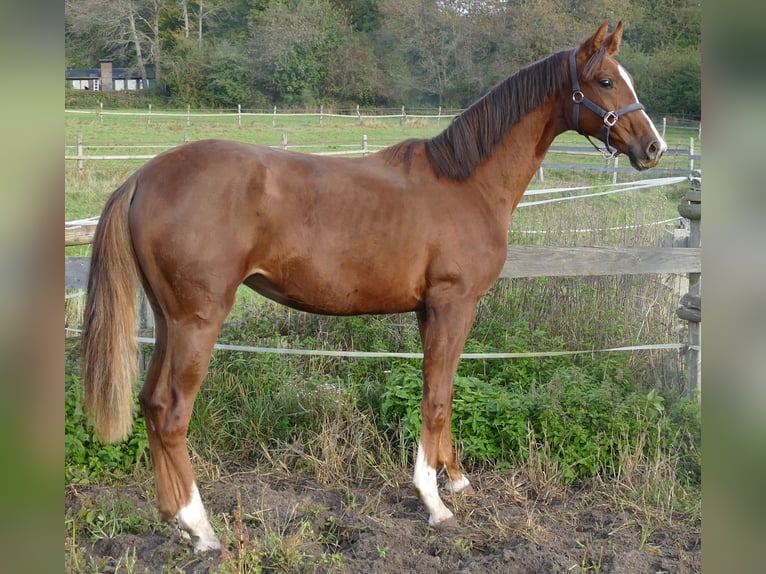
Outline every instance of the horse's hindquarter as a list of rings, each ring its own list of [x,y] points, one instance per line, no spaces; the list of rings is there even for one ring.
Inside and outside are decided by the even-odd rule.
[[[429,284],[443,276],[453,278],[477,265],[475,249],[482,250],[481,234],[487,231],[471,221],[475,210],[471,200],[454,194],[449,182],[437,180],[427,171],[388,164],[377,154],[366,158],[342,159],[292,153],[246,144],[216,141],[187,144],[143,170],[131,217],[142,221],[143,237],[155,236],[157,254],[171,280],[188,281],[206,277],[223,285],[245,283],[267,296],[297,308],[329,314],[383,313],[409,311],[419,307]]]

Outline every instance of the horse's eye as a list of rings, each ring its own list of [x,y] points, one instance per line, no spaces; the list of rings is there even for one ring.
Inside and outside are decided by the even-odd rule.
[[[613,84],[611,80],[607,78],[603,78],[598,81],[598,82],[601,87],[606,89],[610,89],[613,88]]]

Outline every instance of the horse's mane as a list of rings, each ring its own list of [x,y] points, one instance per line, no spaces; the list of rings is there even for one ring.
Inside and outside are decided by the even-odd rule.
[[[562,88],[569,80],[568,68],[563,64],[568,51],[561,51],[520,70],[497,85],[454,119],[446,129],[431,139],[408,139],[383,151],[389,161],[409,164],[415,149],[419,144],[424,144],[429,163],[437,176],[460,180],[469,178],[477,166],[490,155],[509,129],[527,114],[544,104],[548,97]]]

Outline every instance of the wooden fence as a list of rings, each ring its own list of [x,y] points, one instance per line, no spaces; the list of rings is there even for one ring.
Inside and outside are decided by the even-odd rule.
[[[654,248],[640,247],[551,247],[514,245],[508,247],[507,260],[499,277],[505,278],[658,274],[689,274],[689,292],[680,299],[677,315],[687,322],[687,342],[685,346],[688,375],[688,393],[690,397],[701,398],[701,178],[693,177],[690,188],[679,207],[679,214],[689,222],[688,233],[675,233],[665,247]],[[82,289],[86,288],[89,263],[89,257],[74,257],[66,259],[65,274],[65,288],[70,289]],[[65,242],[67,246],[91,243],[96,221],[86,221],[75,225],[65,226]],[[140,321],[143,326],[151,321],[146,303],[142,300]]]
[[[97,109],[79,109],[65,108],[64,112],[73,115],[96,116],[102,125],[106,117],[137,117],[151,126],[152,119],[165,118],[190,125],[199,119],[206,120],[213,118],[234,118],[238,127],[242,127],[244,118],[253,117],[269,117],[274,127],[279,118],[294,117],[314,118],[321,127],[326,118],[353,119],[359,123],[370,120],[397,119],[402,123],[411,119],[435,120],[439,122],[445,120],[449,121],[464,111],[463,109],[445,108],[441,106],[434,108],[407,108],[403,105],[399,108],[377,108],[367,109],[357,105],[353,108],[327,108],[323,105],[298,111],[289,109],[280,109],[275,105],[269,109],[248,109],[238,105],[236,109],[193,110],[189,104],[185,109],[165,110],[155,110],[151,104],[144,110],[124,109],[105,110],[102,101]],[[663,117],[658,126],[664,139],[668,127],[696,132],[700,140],[702,136],[702,125],[700,121],[685,119],[671,118],[669,127],[668,117]]]

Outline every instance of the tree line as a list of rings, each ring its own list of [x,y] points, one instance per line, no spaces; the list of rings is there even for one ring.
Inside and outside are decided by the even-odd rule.
[[[701,66],[701,3],[697,0],[612,0],[607,4],[576,0],[67,0],[65,11],[65,51],[67,68],[96,67],[99,59],[112,58],[116,66],[134,70],[145,79],[153,71],[157,86],[152,96],[169,105],[230,108],[238,106],[261,109],[273,105],[292,107],[328,106],[433,106],[464,107],[513,72],[555,51],[572,46],[591,33],[602,20],[623,21],[626,26],[620,60],[632,73],[649,112],[700,118]]]

